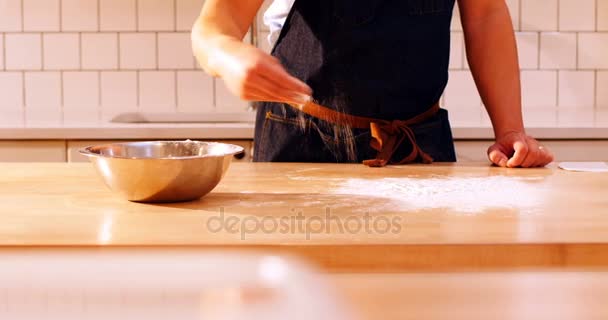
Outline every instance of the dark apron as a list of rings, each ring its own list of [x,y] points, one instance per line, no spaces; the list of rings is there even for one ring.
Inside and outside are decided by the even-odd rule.
[[[450,46],[450,27],[454,0],[296,0],[287,18],[272,54],[279,59],[289,73],[305,82],[312,88],[314,99],[320,104],[343,113],[359,116],[390,120],[411,118],[426,111],[439,100],[447,84]],[[377,151],[370,147],[370,130],[344,128],[307,115],[286,104],[263,102],[256,104],[257,114],[254,145],[254,162],[358,162],[375,157]],[[451,130],[446,109],[441,109],[434,117],[422,123],[411,126],[420,148],[438,162],[456,162]],[[411,143],[405,143],[397,150],[396,157],[405,155],[413,149]]]

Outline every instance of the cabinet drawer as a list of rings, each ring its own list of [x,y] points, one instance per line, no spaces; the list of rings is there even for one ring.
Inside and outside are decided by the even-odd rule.
[[[65,141],[0,141],[0,162],[66,162],[66,150]]]

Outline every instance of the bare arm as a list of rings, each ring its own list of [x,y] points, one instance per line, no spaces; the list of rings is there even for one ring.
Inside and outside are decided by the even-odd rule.
[[[299,103],[311,93],[307,85],[287,73],[279,61],[255,47],[242,41],[264,0],[206,0],[200,15],[193,27],[191,36],[193,51],[200,65],[205,71],[214,76],[221,77],[232,92],[244,100],[265,101],[294,102]]]
[[[541,148],[536,140],[526,135],[523,123],[521,100],[521,91],[519,65],[517,53],[517,48],[511,20],[508,9],[504,0],[458,0],[465,37],[467,56],[477,87],[492,122],[497,143],[491,147],[488,152],[491,161],[499,166],[520,167],[531,167],[544,166],[553,160],[551,153],[545,148]]]

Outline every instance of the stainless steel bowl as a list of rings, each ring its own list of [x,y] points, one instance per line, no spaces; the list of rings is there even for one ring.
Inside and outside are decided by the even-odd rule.
[[[159,141],[120,143],[86,147],[78,151],[83,155],[87,156],[94,165],[108,187],[128,200],[138,202],[179,202],[199,199],[214,189],[224,176],[230,165],[234,155],[243,152],[243,148],[235,145],[219,143],[193,141]]]

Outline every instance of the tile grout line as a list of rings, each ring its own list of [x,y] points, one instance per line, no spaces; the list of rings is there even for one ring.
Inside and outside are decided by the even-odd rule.
[[[6,69],[6,45],[5,34],[3,33],[1,34],[2,52],[2,70],[5,71]]]
[[[65,31],[63,28],[63,10],[62,1],[64,0],[59,0],[57,1],[58,5],[58,13],[59,11],[58,24],[59,22],[58,28],[60,32],[64,32]]]
[[[79,32],[78,34],[79,48],[79,67],[78,69],[82,71],[83,67],[83,53],[82,46],[82,33]]]
[[[179,0],[173,0],[173,19],[174,17],[173,25],[173,31],[176,32],[177,32],[178,29],[177,24],[177,1]]]
[[[217,111],[217,86],[216,81],[218,80],[214,77],[213,79],[212,77],[212,88],[213,98],[212,96],[213,104],[213,110],[214,112]]]
[[[40,61],[41,64],[40,71],[43,71],[45,66],[44,65],[44,36],[42,32],[40,34],[39,32],[40,38],[40,46],[41,50]]]
[[[537,64],[537,69],[540,70],[541,70],[541,50],[542,46],[541,45],[542,37],[542,33],[543,32],[539,31],[537,33],[537,58],[536,56]]]
[[[116,32],[117,49],[117,61],[116,59],[117,66],[117,70],[122,70],[121,67],[122,67],[121,50],[121,37],[119,32]]]
[[[179,106],[178,88],[179,87],[178,80],[178,71],[176,70],[174,74],[174,78],[175,96],[175,110],[178,111],[179,111],[178,105]]]
[[[96,72],[98,84],[97,82],[97,86],[98,91],[97,104],[97,122],[101,122],[102,120],[102,114],[101,95],[102,95],[101,88],[101,71]]]
[[[155,37],[155,70],[159,70],[160,69],[159,56],[159,33],[154,33]]]
[[[575,56],[575,70],[579,70],[579,34],[577,31],[575,34],[575,45],[576,49]]]
[[[560,107],[560,103],[561,97],[559,88],[560,84],[560,77],[561,73],[560,70],[556,70],[556,90],[555,94],[556,96],[556,108],[558,113],[559,113]]]
[[[20,32],[23,32],[25,27],[25,21],[24,23],[25,18],[24,9],[24,4],[23,0],[20,0],[21,19],[20,24],[21,24],[20,27],[21,28]]]
[[[141,111],[140,108],[140,77],[141,75],[139,70],[137,70],[136,72],[135,70],[136,76],[136,106],[137,111]]]
[[[22,120],[25,127],[25,125],[27,120],[26,111],[26,103],[27,105],[26,98],[26,90],[25,71],[22,71],[21,74],[22,90],[21,95],[22,93]]]
[[[521,31],[522,29],[522,11],[523,13],[522,6],[522,0],[518,0],[518,16],[519,14],[518,21],[518,31]]]
[[[60,108],[61,120],[61,124],[65,124],[65,117],[64,98],[64,75],[65,71],[61,71],[59,72],[60,76],[59,88],[60,92]]]
[[[595,32],[599,31],[599,20],[600,16],[599,11],[599,0],[595,0],[594,6],[595,4],[594,12],[595,10]]]
[[[135,12],[135,31],[137,32],[141,31],[139,25],[139,0],[134,0]]]
[[[101,0],[96,0],[97,13],[97,17],[96,30],[94,31],[99,32],[101,31],[101,4]]]
[[[593,90],[594,102],[593,100],[594,107],[593,105],[594,113],[597,113],[598,109],[598,95],[599,97],[598,90],[598,72],[596,69],[594,72],[594,86]]]
[[[178,112],[178,102],[177,83],[177,70],[174,70],[173,73],[174,81],[173,85],[174,97],[174,112]]]
[[[555,0],[557,4],[557,26],[556,31],[558,32],[562,31],[561,28],[561,9],[560,0]]]

